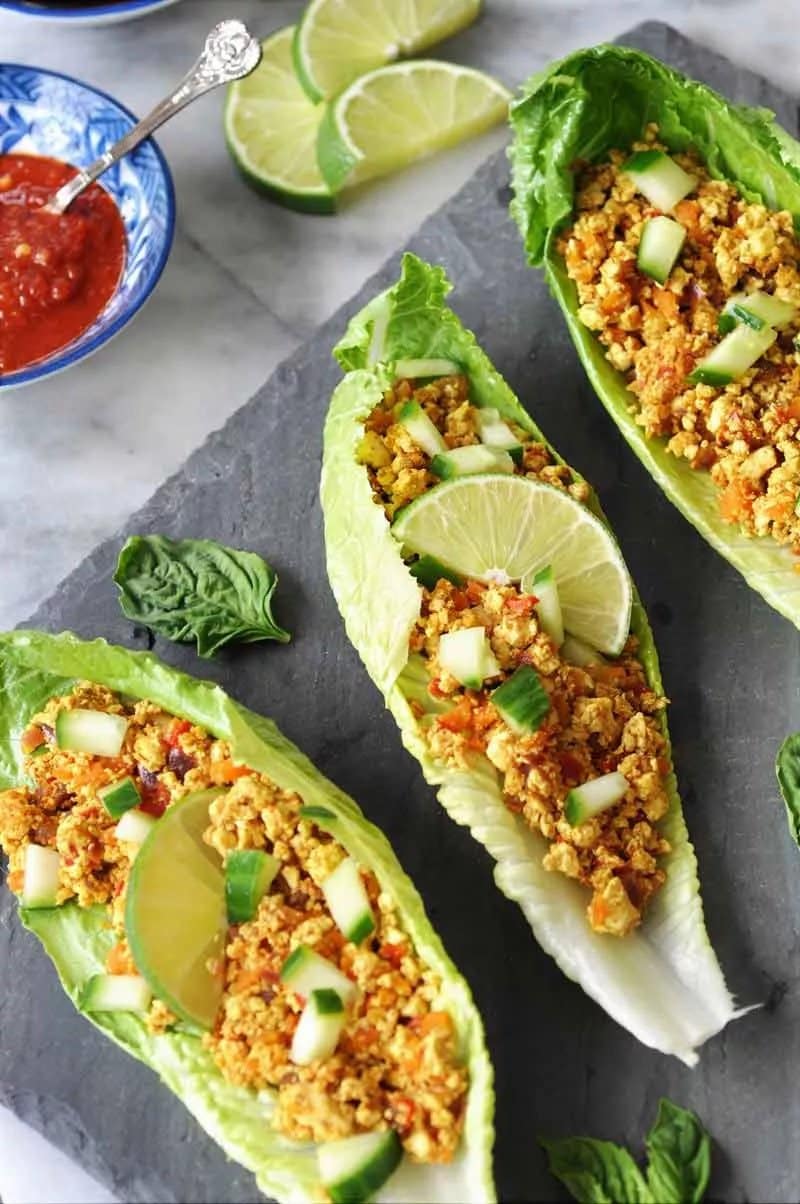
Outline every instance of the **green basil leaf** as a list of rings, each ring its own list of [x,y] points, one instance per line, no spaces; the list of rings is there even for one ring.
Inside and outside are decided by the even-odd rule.
[[[699,1204],[705,1194],[710,1174],[710,1139],[695,1114],[676,1105],[665,1099],[661,1099],[656,1121],[646,1140],[648,1156],[647,1181],[653,1198],[661,1204]]]
[[[228,547],[211,540],[188,539],[177,541],[158,535],[130,537],[120,552],[114,579],[120,590],[120,604],[127,617],[176,642],[196,640],[199,656],[211,657],[224,645],[233,641],[248,643],[268,639],[289,642],[290,634],[275,623],[271,611],[272,596],[278,579],[273,569],[257,554]]]
[[[653,1198],[639,1169],[628,1151],[614,1143],[590,1138],[577,1137],[562,1139],[538,1139],[546,1152],[551,1173],[562,1182],[579,1204],[654,1204]]]
[[[786,809],[790,830],[796,843],[800,844],[800,732],[789,736],[784,740],[778,752],[776,762],[776,773]]]

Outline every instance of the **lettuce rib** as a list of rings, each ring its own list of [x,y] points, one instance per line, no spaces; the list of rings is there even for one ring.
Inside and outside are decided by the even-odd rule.
[[[543,267],[594,390],[629,444],[662,490],[711,545],[740,572],[751,587],[794,624],[800,627],[800,580],[791,551],[768,537],[751,538],[721,518],[717,502],[719,491],[706,472],[693,470],[687,461],[668,453],[665,440],[647,437],[634,418],[624,377],[610,365],[598,340],[578,319],[577,292],[556,249],[557,234],[571,219],[574,200],[574,164],[602,160],[612,148],[624,149],[640,138],[647,123],[658,123],[660,140],[675,152],[695,148],[713,177],[729,179],[748,200],[789,211],[800,230],[800,144],[779,127],[768,110],[732,104],[711,89],[680,74],[642,52],[618,46],[605,45],[573,54],[528,81],[510,113],[515,137],[511,152],[514,197],[511,208],[531,264]]]
[[[68,633],[57,636],[31,631],[20,631],[0,636],[0,678],[4,686],[0,724],[0,790],[19,782],[18,738],[28,719],[51,697],[79,679],[92,680],[133,697],[148,698],[230,742],[234,758],[267,775],[281,787],[299,793],[307,805],[322,807],[333,817],[319,820],[361,864],[369,866],[395,901],[421,958],[439,974],[443,983],[442,1004],[452,1013],[471,1078],[463,1139],[456,1159],[449,1166],[416,1165],[406,1158],[378,1197],[379,1201],[483,1202],[495,1199],[492,1170],[494,1096],[493,1075],[480,1018],[467,985],[447,955],[427,917],[422,900],[381,832],[367,821],[355,803],[328,780],[268,720],[238,705],[219,687],[171,669],[150,654],[133,652],[99,641],[85,642]],[[318,1180],[315,1147],[289,1142],[269,1126],[275,1094],[267,1090],[257,1094],[227,1083],[196,1036],[175,1031],[153,1036],[141,1018],[125,1013],[93,1013],[87,1017],[127,1051],[152,1068],[229,1156],[254,1172],[260,1189],[279,1200],[296,1204],[317,1199]],[[85,911],[69,903],[57,909],[21,912],[23,923],[37,935],[55,964],[62,984],[77,1008],[87,979],[105,969],[105,956],[114,940],[103,907]]]
[[[586,896],[579,884],[543,869],[544,840],[504,806],[495,770],[486,762],[484,770],[467,774],[433,760],[398,680],[408,660],[408,639],[420,611],[421,589],[404,564],[381,508],[374,503],[367,474],[355,458],[365,419],[378,402],[389,379],[380,364],[400,358],[445,358],[460,363],[469,374],[474,402],[494,408],[544,442],[544,437],[474,339],[444,302],[449,286],[443,271],[406,254],[400,282],[356,314],[335,353],[347,374],[334,393],[326,423],[321,487],[329,578],[350,638],[399,725],[404,746],[417,758],[429,783],[437,787],[439,800],[456,823],[464,824],[496,860],[495,879],[502,892],[520,904],[539,942],[568,976],[644,1043],[694,1064],[696,1047],[732,1019],[735,1008],[705,930],[694,853],[686,830],[674,776],[668,781],[671,807],[662,827],[673,848],[665,863],[667,883],[655,899],[641,929],[620,941],[592,933],[585,915]],[[638,598],[634,605],[633,624],[651,687],[663,694],[654,640]]]

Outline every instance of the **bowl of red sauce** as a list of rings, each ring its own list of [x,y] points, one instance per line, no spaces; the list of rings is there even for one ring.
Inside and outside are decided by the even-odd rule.
[[[141,17],[178,2],[178,0],[82,0],[78,3],[70,3],[65,0],[0,0],[0,8],[16,15],[35,18],[55,23],[77,26],[96,25],[117,23]]]
[[[20,65],[0,64],[0,389],[18,387],[66,369],[100,349],[139,312],[152,293],[166,264],[174,234],[175,204],[171,175],[159,148],[150,140],[124,159],[77,199],[64,215],[52,215],[44,209],[47,201],[78,168],[88,165],[120,138],[136,121],[127,109],[105,94],[65,75]]]

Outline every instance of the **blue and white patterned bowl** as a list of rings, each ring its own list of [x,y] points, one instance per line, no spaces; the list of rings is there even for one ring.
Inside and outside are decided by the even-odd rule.
[[[36,18],[53,23],[79,25],[100,25],[117,23],[137,18],[162,8],[175,4],[179,0],[108,0],[88,7],[84,5],[67,5],[61,4],[57,7],[35,0],[0,0],[0,8],[16,15]]]
[[[101,183],[115,199],[123,217],[128,242],[125,266],[118,289],[96,321],[72,343],[31,366],[0,377],[0,389],[20,386],[63,370],[98,350],[121,330],[142,308],[159,280],[171,248],[175,222],[175,199],[171,174],[162,153],[150,140],[105,173]],[[88,165],[118,140],[137,121],[131,113],[116,101],[94,88],[61,74],[14,64],[0,64],[0,153],[32,153],[59,159],[79,167]]]

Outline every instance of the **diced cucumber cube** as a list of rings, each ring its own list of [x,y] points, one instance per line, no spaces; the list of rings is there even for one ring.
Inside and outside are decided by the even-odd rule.
[[[477,424],[481,440],[485,445],[507,451],[517,460],[521,457],[523,449],[522,444],[506,422],[502,420],[498,410],[491,408],[478,407],[476,413]]]
[[[623,165],[622,171],[632,179],[638,191],[642,193],[652,205],[664,212],[668,212],[696,187],[696,179],[680,167],[672,158],[662,151],[653,149],[635,152]]]
[[[776,328],[784,326],[793,320],[798,312],[796,306],[762,291],[757,291],[749,294],[743,292],[732,295],[728,300],[718,320],[718,327],[721,333],[729,333],[739,324],[745,324],[756,330],[760,330],[766,325]]]
[[[491,694],[491,701],[507,725],[519,735],[529,734],[537,730],[550,710],[550,698],[535,670],[529,666],[522,666]]]
[[[354,998],[357,989],[355,983],[348,978],[333,964],[306,945],[298,945],[287,958],[280,972],[280,977],[286,986],[308,1000],[313,990],[330,989],[337,992],[346,1005]]]
[[[394,363],[395,379],[421,379],[453,376],[462,374],[462,367],[456,362],[442,358],[421,358],[417,359],[399,359]]]
[[[227,915],[230,923],[239,924],[251,920],[255,915],[262,898],[268,891],[280,868],[280,861],[271,854],[257,849],[241,850],[237,849],[228,852],[225,863],[225,891]]]
[[[357,865],[352,858],[347,858],[322,882],[322,891],[332,916],[338,927],[347,940],[358,945],[374,932],[376,927],[371,905]]]
[[[23,871],[23,888],[21,898],[22,906],[31,909],[51,908],[56,906],[59,883],[60,855],[56,849],[31,843],[26,846]]]
[[[409,571],[422,585],[431,590],[435,588],[440,579],[445,579],[457,586],[462,584],[463,579],[456,573],[449,569],[433,556],[423,555],[415,563],[410,566]]]
[[[677,221],[665,216],[658,216],[646,221],[643,227],[638,251],[637,264],[638,268],[661,285],[665,284],[679,256],[686,237],[686,230]]]
[[[738,325],[731,333],[727,334],[697,366],[689,376],[689,381],[720,387],[728,384],[744,375],[771,346],[777,340],[777,332],[769,326],[757,331],[746,325]]]
[[[439,453],[447,452],[447,447],[441,434],[418,402],[410,401],[402,405],[397,416],[398,423],[403,426],[416,444],[430,457],[436,457]]]
[[[537,597],[536,613],[542,628],[558,649],[564,643],[564,629],[560,601],[556,582],[551,566],[546,566],[531,577],[525,577],[521,583],[522,591]]]
[[[459,447],[436,455],[430,464],[430,471],[441,479],[484,473],[496,473],[511,474],[514,470],[514,462],[509,452],[498,448],[489,447],[483,444],[475,444]]]
[[[155,818],[140,810],[134,809],[125,812],[117,824],[115,830],[117,840],[134,845],[141,846],[147,838],[156,822]]]
[[[481,689],[485,680],[501,673],[501,668],[493,654],[484,627],[476,626],[445,633],[439,639],[438,657],[440,665],[465,687],[476,690]]]
[[[613,806],[623,798],[629,787],[629,783],[622,773],[616,771],[588,781],[580,786],[569,791],[565,800],[564,815],[570,825],[577,826]]]
[[[140,805],[141,797],[137,786],[132,778],[128,776],[117,782],[111,784],[98,790],[98,795],[108,813],[114,818],[119,819],[125,812]]]
[[[318,1146],[317,1155],[321,1183],[328,1193],[333,1204],[363,1204],[374,1196],[388,1180],[402,1159],[402,1146],[398,1136],[393,1130],[362,1134]]]
[[[597,650],[578,638],[567,634],[560,650],[562,658],[570,664],[580,667],[585,667],[590,664],[598,664],[606,662],[604,656]]]
[[[152,1001],[152,992],[144,978],[138,975],[120,974],[122,975],[96,974],[85,985],[81,999],[81,1008],[91,1012],[146,1012]]]
[[[341,997],[336,991],[329,989],[313,990],[304,1008],[293,1037],[290,1053],[291,1060],[296,1064],[306,1066],[317,1060],[329,1057],[336,1049],[346,1018],[345,1008]]]
[[[55,726],[56,744],[60,749],[110,757],[118,756],[121,751],[128,725],[128,720],[120,715],[86,709],[77,708],[69,710],[60,710],[56,718]]]

